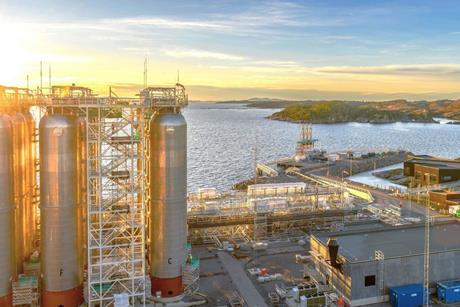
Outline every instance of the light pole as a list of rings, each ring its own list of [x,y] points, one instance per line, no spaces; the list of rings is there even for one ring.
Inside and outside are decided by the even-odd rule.
[[[426,299],[425,306],[429,307],[430,305],[429,279],[430,269],[430,212],[430,202],[427,194],[426,203],[425,229],[424,256],[424,288]],[[427,181],[427,186],[429,189],[430,183],[430,174],[425,172],[424,176]]]

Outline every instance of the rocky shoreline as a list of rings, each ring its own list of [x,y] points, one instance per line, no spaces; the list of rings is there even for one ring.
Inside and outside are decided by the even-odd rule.
[[[382,124],[405,123],[428,123],[439,124],[439,122],[433,119],[429,120],[377,120],[361,119],[345,121],[340,120],[336,121],[331,120],[327,121],[322,121],[312,120],[308,121],[302,120],[297,120],[286,118],[282,118],[271,115],[272,116],[265,117],[268,119],[287,122],[293,123],[297,123],[299,124],[308,122],[314,124],[332,124],[355,123],[359,123]],[[459,124],[460,122],[449,122],[445,124]]]

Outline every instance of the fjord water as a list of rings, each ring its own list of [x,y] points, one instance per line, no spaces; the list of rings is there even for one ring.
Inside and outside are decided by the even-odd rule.
[[[283,157],[291,156],[294,152],[299,132],[299,124],[270,120],[265,118],[278,110],[274,109],[261,109],[247,108],[242,105],[229,104],[192,103],[182,111],[188,123],[188,190],[193,191],[202,187],[215,187],[221,190],[229,190],[234,183],[249,178],[254,172],[254,156],[259,161],[268,161]],[[343,124],[321,125],[313,125],[313,136],[319,140],[318,147],[331,151],[351,149],[406,149],[418,154],[427,154],[455,158],[460,157],[460,125],[409,123],[377,124],[347,123]]]

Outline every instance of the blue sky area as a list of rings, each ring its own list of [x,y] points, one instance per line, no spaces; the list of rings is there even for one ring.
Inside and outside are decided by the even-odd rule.
[[[16,59],[22,70],[16,72],[17,77],[25,74],[27,68],[36,70],[37,60],[43,58],[62,71],[55,76],[61,83],[73,78],[81,83],[99,86],[115,82],[114,74],[122,85],[134,87],[140,82],[143,58],[148,57],[152,77],[158,84],[171,82],[180,68],[184,83],[190,85],[198,99],[241,98],[263,95],[287,98],[300,98],[306,96],[317,98],[347,97],[384,99],[405,95],[409,98],[453,97],[458,95],[460,82],[459,42],[460,38],[460,2],[454,1],[120,1],[0,1],[0,36],[17,32],[17,49],[27,50],[26,60]],[[109,73],[114,61],[119,64],[115,73]],[[12,80],[0,74],[0,83]],[[11,51],[1,58],[18,53]],[[100,71],[109,75],[106,81]],[[84,70],[93,76],[85,77]],[[79,63],[74,72],[75,63]]]

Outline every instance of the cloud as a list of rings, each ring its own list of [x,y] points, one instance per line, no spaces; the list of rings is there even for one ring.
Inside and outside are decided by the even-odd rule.
[[[191,100],[199,98],[211,101],[217,100],[240,99],[247,99],[255,97],[280,98],[290,100],[344,100],[367,101],[381,101],[397,99],[418,100],[455,99],[460,98],[460,92],[448,92],[450,93],[434,92],[417,93],[407,92],[384,93],[378,92],[342,91],[333,91],[309,89],[277,89],[261,87],[232,87],[228,88],[199,85],[189,85],[187,88]]]
[[[152,52],[150,48],[142,47],[122,47],[121,50],[133,53],[135,54],[139,54],[148,55],[152,54]]]
[[[215,52],[205,50],[189,49],[166,49],[162,51],[164,55],[177,58],[191,58],[208,59],[212,59],[232,61],[241,61],[247,59],[242,56],[225,53]]]
[[[314,69],[318,72],[329,74],[348,74],[381,75],[460,75],[460,64],[416,64],[414,65],[395,65],[373,66],[331,66],[318,68]]]
[[[126,32],[162,29],[190,31],[200,31],[204,34],[212,34],[243,35],[266,35],[270,33],[279,37],[305,36],[305,34],[291,32],[288,28],[325,27],[331,27],[341,26],[349,22],[343,19],[342,14],[324,14],[319,10],[314,10],[303,5],[290,2],[267,1],[253,4],[242,7],[239,13],[227,13],[223,10],[213,13],[203,14],[200,19],[174,16],[146,15],[138,15],[110,18],[87,20],[83,22],[47,22],[45,26],[51,30],[81,30],[126,33]]]
[[[252,61],[252,64],[262,66],[275,67],[288,68],[299,67],[300,64],[298,62],[294,61],[290,61],[286,60],[287,61],[279,60],[255,60],[257,61]]]
[[[104,23],[115,24],[121,24],[139,26],[150,26],[162,28],[181,29],[191,29],[191,30],[199,28],[202,29],[209,29],[220,30],[228,28],[228,26],[224,24],[214,21],[204,21],[184,20],[163,18],[153,17],[128,17],[130,18],[110,19],[103,20]]]
[[[92,58],[87,56],[73,55],[54,53],[55,54],[47,53],[30,53],[25,55],[27,59],[36,62],[41,61],[54,63],[58,62],[63,63],[85,63],[92,62],[95,60]]]

